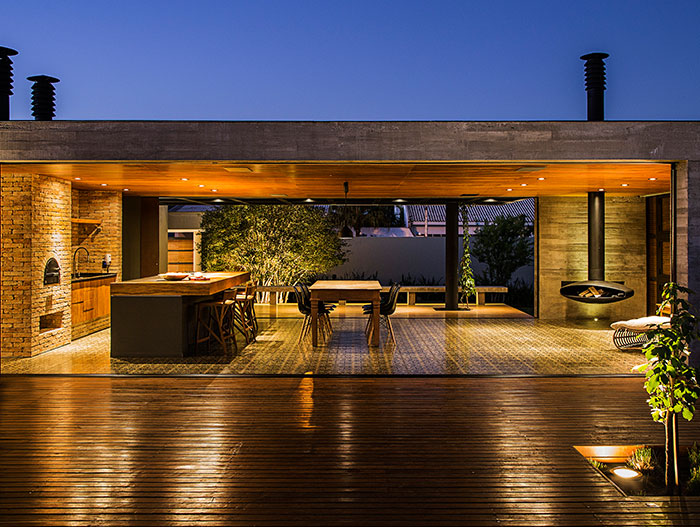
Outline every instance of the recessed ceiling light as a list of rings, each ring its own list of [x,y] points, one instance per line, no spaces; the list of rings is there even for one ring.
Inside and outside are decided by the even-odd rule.
[[[621,186],[623,187],[625,187],[630,186],[626,183],[622,183]]]
[[[651,177],[650,176],[649,181],[655,181],[658,179],[654,177]]]
[[[206,185],[201,184],[197,186],[200,188],[204,188],[205,186]]]
[[[123,191],[128,191],[131,189],[127,188],[124,188]]]
[[[308,198],[304,201],[308,203],[313,203],[314,201],[313,199],[309,198]]]
[[[223,200],[219,198],[215,199],[214,198],[213,202],[217,202],[218,203],[223,202]]]
[[[524,186],[523,187],[527,186],[527,183],[521,183],[520,186]]]
[[[81,180],[81,178],[79,177],[75,177],[74,180]]]
[[[598,190],[599,192],[603,192],[606,190],[603,188],[599,188]]]
[[[493,203],[491,202],[496,202],[496,200],[492,198],[488,198],[484,200],[484,202]]]
[[[188,181],[188,178],[181,178],[181,181]]]
[[[212,192],[218,192],[218,189],[211,189]]]
[[[541,181],[545,180],[545,178],[543,177],[538,177],[538,180]]]
[[[103,186],[103,187],[108,185],[104,183],[102,183],[101,186]]]
[[[507,188],[506,191],[510,192],[510,191],[514,190],[511,188]]]
[[[396,199],[394,199],[393,202],[397,203],[401,203],[405,202],[405,200],[400,198]]]

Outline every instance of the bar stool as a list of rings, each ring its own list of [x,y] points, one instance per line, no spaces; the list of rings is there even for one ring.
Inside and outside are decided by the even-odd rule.
[[[247,283],[243,289],[234,290],[230,290],[224,298],[229,298],[232,302],[233,308],[230,314],[232,322],[235,326],[244,335],[247,344],[255,340],[258,332],[258,327],[257,318],[255,312],[255,304],[257,285],[252,281]]]
[[[227,349],[227,342],[232,341],[234,350],[237,355],[238,349],[233,326],[232,324],[233,318],[232,312],[234,303],[226,298],[219,300],[199,302],[195,305],[196,315],[195,352],[199,350],[199,344],[203,342],[207,342],[207,352],[210,351],[212,337],[219,342],[226,351]]]

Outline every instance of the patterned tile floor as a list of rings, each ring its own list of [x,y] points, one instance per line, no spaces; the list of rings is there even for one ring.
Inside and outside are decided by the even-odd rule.
[[[285,306],[271,310],[263,308],[259,310],[260,330],[257,341],[246,346],[239,340],[239,355],[212,348],[213,354],[173,359],[112,359],[109,355],[109,329],[77,340],[68,345],[32,358],[2,358],[2,373],[56,373],[177,374],[330,374],[353,375],[364,374],[429,375],[452,374],[500,375],[517,374],[551,375],[582,374],[626,374],[644,359],[639,351],[618,351],[611,342],[612,331],[606,326],[588,327],[539,321],[505,306],[492,306],[452,315],[423,306],[419,308],[403,306],[392,319],[397,343],[390,342],[382,329],[380,347],[369,348],[362,332],[365,322],[356,306],[340,307],[333,321],[334,331],[330,339],[314,349],[309,337],[299,344],[298,339],[301,322],[299,315]]]

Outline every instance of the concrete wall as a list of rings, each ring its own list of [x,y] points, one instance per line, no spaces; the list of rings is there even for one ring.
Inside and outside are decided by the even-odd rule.
[[[361,275],[370,276],[376,273],[381,283],[402,282],[402,276],[410,275],[416,280],[422,276],[428,279],[438,279],[440,284],[444,284],[445,270],[445,238],[437,237],[390,238],[362,237],[347,240],[348,261],[342,265],[332,269],[326,274],[340,276]],[[512,279],[519,278],[528,283],[533,283],[533,266],[524,266],[517,270]],[[475,276],[487,267],[472,256],[472,264]],[[462,248],[460,239],[459,250],[460,259]]]
[[[2,246],[2,310],[0,351],[5,356],[31,356],[70,342],[71,338],[71,279],[70,275],[71,263],[71,186],[69,182],[39,175],[16,175],[3,169],[2,174]],[[45,264],[50,257],[56,258],[61,269],[60,283],[47,285],[43,283]],[[42,319],[47,326],[41,327]]]
[[[539,290],[539,316],[543,319],[583,319],[597,317],[602,319],[621,320],[646,316],[646,223],[645,202],[643,198],[606,198],[605,233],[606,238],[605,255],[606,280],[624,282],[636,292],[632,298],[612,304],[586,304],[566,299],[559,294],[562,281],[587,280],[587,198],[557,198],[543,197],[539,199],[538,220],[539,252],[540,256],[538,284]]]

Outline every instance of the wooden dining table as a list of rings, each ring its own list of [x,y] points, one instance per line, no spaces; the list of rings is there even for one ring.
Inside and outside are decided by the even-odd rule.
[[[372,304],[372,311],[371,320],[372,328],[369,345],[374,346],[379,346],[379,313],[381,285],[377,280],[319,280],[310,286],[311,304],[312,346],[318,346],[318,314],[323,302],[334,302],[342,300],[353,302],[367,302]]]

